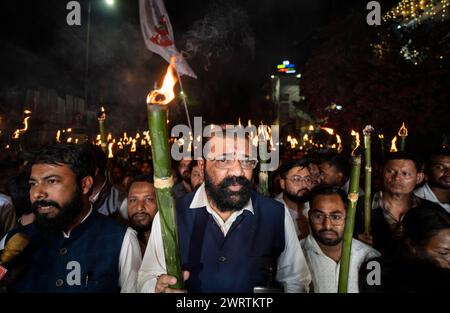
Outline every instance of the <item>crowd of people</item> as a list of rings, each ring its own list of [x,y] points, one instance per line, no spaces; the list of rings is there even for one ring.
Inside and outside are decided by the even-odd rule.
[[[183,280],[183,288],[173,288],[178,279],[167,273],[160,216],[158,212],[157,187],[153,181],[153,165],[150,159],[127,165],[108,160],[100,147],[94,145],[54,144],[40,149],[14,172],[2,171],[4,186],[0,186],[0,264],[5,270],[0,282],[2,292],[193,292],[200,293],[223,292],[294,292],[337,293],[338,287],[348,198],[350,170],[349,158],[342,154],[308,154],[293,158],[282,157],[278,170],[270,173],[270,195],[262,195],[256,191],[258,162],[248,145],[248,139],[226,136],[209,137],[208,142],[213,148],[200,160],[183,159],[173,163],[173,195],[176,202],[176,216]],[[348,292],[450,291],[450,151],[444,147],[431,152],[423,164],[414,154],[403,152],[390,153],[373,172],[374,192],[372,199],[370,233],[365,232],[364,190],[360,188],[355,217],[348,280]]]

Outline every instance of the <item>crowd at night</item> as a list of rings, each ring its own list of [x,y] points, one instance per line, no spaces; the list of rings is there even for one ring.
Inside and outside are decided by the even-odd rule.
[[[306,293],[436,293],[450,291],[450,74],[450,0],[354,1],[236,1],[114,0],[49,1],[26,4],[3,3],[0,10],[7,27],[2,29],[0,96],[0,293],[193,293],[197,294]],[[184,298],[177,308],[213,308],[209,299],[186,303]],[[235,303],[238,308],[260,307],[255,302]]]

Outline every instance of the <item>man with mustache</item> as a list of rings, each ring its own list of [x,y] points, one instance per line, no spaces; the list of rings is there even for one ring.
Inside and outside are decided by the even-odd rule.
[[[446,211],[450,213],[450,148],[442,148],[432,153],[426,165],[427,175],[427,182],[421,187],[415,190],[414,194],[419,197],[438,204]]]
[[[174,195],[175,199],[176,199],[180,198],[189,193],[192,192],[191,180],[190,179],[191,174],[190,169],[190,164],[195,161],[189,159],[181,159],[178,164],[178,172],[179,176],[181,179],[178,183],[174,185],[173,190]]]
[[[165,260],[162,244],[159,214],[155,215],[155,221],[139,274],[137,287],[143,292],[154,292],[158,293],[179,292],[213,293],[224,292],[253,292],[256,286],[265,286],[272,278],[282,285],[286,292],[307,292],[310,281],[310,275],[295,230],[292,219],[281,203],[262,196],[251,189],[253,170],[257,166],[256,155],[252,154],[251,143],[247,137],[240,136],[236,137],[222,130],[212,136],[205,145],[210,147],[204,156],[206,160],[198,160],[199,166],[204,175],[205,182],[193,193],[187,195],[177,201],[177,218],[182,266],[185,282],[185,290],[173,289],[169,286],[176,283],[176,278],[166,274]]]
[[[309,202],[308,204],[310,190],[312,187],[313,181],[309,169],[310,162],[309,159],[301,159],[299,160],[291,160],[282,165],[280,169],[280,185],[283,192],[278,196],[275,199],[281,202],[289,211],[293,219],[296,230],[297,236],[301,239],[305,238],[309,232],[309,228],[307,218],[309,207]]]
[[[120,225],[112,219],[97,212],[89,201],[92,190],[96,167],[92,155],[87,147],[69,144],[57,144],[48,146],[40,150],[31,161],[31,173],[29,178],[31,202],[36,215],[35,222],[11,232],[9,238],[18,233],[26,234],[31,241],[21,257],[23,262],[28,266],[12,287],[14,292],[55,292],[59,293],[84,292],[135,292],[137,273],[141,261],[139,245],[134,231]]]
[[[150,176],[141,175],[136,177],[135,177],[130,186],[127,199],[128,209],[128,216],[129,222],[132,228],[137,231],[137,235],[138,237],[142,255],[144,254],[150,234],[154,217],[157,211],[157,207],[156,194],[152,179]]]
[[[424,175],[420,162],[412,155],[406,152],[396,152],[388,155],[383,168],[383,190],[375,193],[372,203],[371,220],[371,235],[363,234],[364,228],[364,222],[362,217],[355,221],[355,228],[357,231],[359,239],[371,245],[385,256],[390,256],[396,253],[403,238],[404,229],[402,221],[404,217],[411,208],[416,207],[428,201],[417,197],[413,192],[416,186],[422,182]]]
[[[302,246],[312,277],[313,290],[317,293],[336,293],[338,290],[340,263],[342,251],[342,243],[345,226],[346,206],[346,193],[338,187],[324,186],[320,186],[313,189],[311,193],[309,216],[309,222],[311,229],[311,234],[300,242]],[[361,264],[369,259],[380,256],[380,253],[369,246],[353,238],[351,251],[348,292],[358,292],[358,275]]]

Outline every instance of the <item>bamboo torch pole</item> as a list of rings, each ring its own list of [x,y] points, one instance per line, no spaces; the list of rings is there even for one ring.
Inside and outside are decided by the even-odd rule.
[[[356,136],[356,146],[352,153],[351,162],[351,170],[349,188],[347,209],[346,210],[346,215],[344,235],[342,246],[342,250],[340,263],[340,267],[338,289],[338,293],[347,293],[348,289],[349,268],[354,225],[356,207],[358,198],[360,174],[361,160],[359,137],[359,133],[352,131],[352,135]]]
[[[152,161],[154,169],[154,185],[156,190],[158,209],[160,216],[161,227],[167,273],[177,278],[177,284],[170,286],[173,288],[182,288],[183,284],[177,226],[176,221],[175,204],[172,191],[173,184],[168,137],[167,122],[167,105],[174,97],[173,88],[176,82],[176,77],[173,72],[174,59],[172,59],[169,66],[161,89],[152,91],[147,97],[147,103],[148,123],[151,139]]]
[[[371,216],[371,188],[372,176],[371,153],[371,133],[375,130],[371,125],[367,125],[363,130],[364,139],[365,163],[365,188],[364,201],[365,223],[365,234],[368,235],[370,234]]]

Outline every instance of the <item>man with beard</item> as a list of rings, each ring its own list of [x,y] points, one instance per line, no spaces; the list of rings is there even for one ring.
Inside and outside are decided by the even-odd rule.
[[[264,197],[251,189],[253,170],[257,166],[256,156],[251,153],[251,143],[247,137],[235,136],[229,132],[223,133],[219,131],[208,140],[209,150],[204,152],[206,160],[198,160],[199,166],[204,175],[205,182],[195,192],[185,196],[177,201],[177,219],[182,267],[185,281],[185,290],[169,288],[176,283],[176,278],[166,274],[166,269],[159,217],[157,213],[138,278],[138,289],[144,292],[193,292],[197,293],[240,292],[253,292],[256,286],[267,286],[269,281],[275,280],[284,287],[285,292],[307,292],[310,281],[310,274],[296,235],[292,219],[280,202]]]
[[[293,160],[283,164],[280,170],[280,185],[283,192],[274,199],[282,203],[288,210],[294,222],[297,235],[301,240],[309,234],[309,228],[307,218],[309,207],[308,199],[310,190],[313,182],[309,169],[310,161],[307,159],[302,159],[298,160]]]
[[[141,262],[139,246],[135,232],[120,225],[112,219],[97,212],[89,201],[96,167],[92,155],[87,147],[69,144],[59,144],[45,147],[36,154],[31,162],[30,187],[30,199],[37,218],[34,223],[17,229],[9,234],[9,238],[18,233],[25,234],[30,240],[28,247],[19,258],[26,267],[12,286],[13,292],[89,292],[135,292],[137,272]]]
[[[142,255],[144,254],[151,231],[153,219],[157,211],[157,205],[155,189],[151,177],[142,175],[134,178],[134,179],[130,186],[127,199],[128,207],[128,217],[131,227],[137,232]]]
[[[431,155],[426,165],[427,175],[427,182],[421,187],[415,190],[414,194],[419,197],[438,204],[450,214],[450,148],[437,150]]]
[[[194,162],[193,160],[187,159],[181,159],[178,164],[178,173],[181,179],[178,183],[174,185],[173,190],[174,195],[175,199],[176,199],[180,198],[189,193],[192,192],[191,182],[190,177],[191,174],[190,169],[190,163]]]
[[[309,217],[309,222],[311,229],[311,234],[300,242],[311,273],[314,293],[336,293],[338,288],[342,243],[345,225],[346,205],[346,193],[337,187],[321,186],[312,190],[311,195]],[[353,238],[352,243],[350,260],[348,292],[358,292],[358,275],[361,264],[369,259],[380,256],[378,252],[369,246]]]

